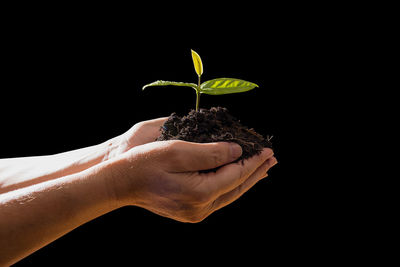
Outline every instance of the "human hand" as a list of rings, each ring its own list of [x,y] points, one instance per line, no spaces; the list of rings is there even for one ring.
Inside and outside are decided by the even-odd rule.
[[[243,151],[237,144],[224,142],[199,144],[177,140],[154,142],[135,147],[122,155],[111,163],[112,183],[115,200],[119,206],[130,205],[139,206],[165,217],[184,222],[197,222],[201,221],[215,211],[229,204],[237,199],[260,180],[267,176],[267,171],[277,162],[271,149],[266,148],[258,155],[246,160],[242,163],[229,163],[237,159]],[[220,167],[216,172],[204,173],[198,171],[216,168]]]
[[[161,134],[160,128],[169,117],[163,117],[155,119],[148,120],[137,123],[126,132],[113,140],[109,150],[107,159],[113,158],[127,151],[136,146],[142,145],[151,142],[155,141],[157,137]]]

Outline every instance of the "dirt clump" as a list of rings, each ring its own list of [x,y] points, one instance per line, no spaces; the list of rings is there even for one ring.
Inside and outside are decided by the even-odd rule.
[[[243,153],[241,157],[236,161],[244,160],[260,153],[264,147],[272,148],[272,144],[269,137],[265,138],[254,130],[241,124],[240,121],[231,115],[226,108],[220,107],[213,107],[210,109],[200,109],[199,111],[191,110],[188,115],[181,117],[174,113],[171,114],[168,119],[161,128],[161,134],[157,139],[157,141],[169,140],[181,140],[193,142],[203,143],[223,141],[230,142],[234,142],[238,144],[242,147]]]

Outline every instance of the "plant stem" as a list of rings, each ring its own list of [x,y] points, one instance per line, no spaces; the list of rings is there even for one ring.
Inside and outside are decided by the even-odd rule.
[[[196,92],[196,113],[199,109],[200,97],[200,87],[201,77],[199,74],[198,79],[198,84]]]
[[[197,96],[196,97],[196,112],[197,112],[199,108],[200,94],[198,90],[196,92]]]

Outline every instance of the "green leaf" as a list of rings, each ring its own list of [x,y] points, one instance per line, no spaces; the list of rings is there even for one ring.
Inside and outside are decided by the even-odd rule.
[[[236,93],[244,92],[253,89],[258,86],[257,84],[242,80],[233,78],[219,78],[211,80],[205,82],[201,84],[200,88],[200,92],[205,94],[214,95],[218,95]]]
[[[143,90],[148,87],[153,86],[166,86],[170,85],[177,86],[191,87],[195,89],[196,91],[197,85],[193,83],[185,83],[181,82],[167,81],[159,80],[154,82],[153,82],[144,86],[143,86],[142,90]]]
[[[197,53],[193,50],[191,50],[192,57],[194,65],[195,70],[199,77],[200,76],[203,74],[203,66],[202,61],[198,53]]]

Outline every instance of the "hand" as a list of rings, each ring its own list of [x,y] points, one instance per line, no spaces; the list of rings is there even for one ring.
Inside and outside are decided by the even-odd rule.
[[[134,147],[155,141],[157,137],[161,134],[160,128],[168,118],[168,117],[159,118],[140,122],[132,127],[126,132],[115,139],[112,145],[110,145],[110,150],[106,159],[113,158],[129,150]]]
[[[115,198],[119,206],[134,205],[142,207],[160,215],[184,222],[199,222],[215,211],[229,204],[237,199],[260,180],[267,176],[267,171],[277,162],[271,149],[266,148],[258,155],[246,160],[242,163],[230,163],[239,157],[242,152],[241,148],[238,144],[222,142],[201,144],[175,140],[171,141],[163,141],[150,143],[135,147],[122,155],[112,163],[112,183]],[[199,173],[199,170],[212,169],[221,166],[216,172],[204,173]]]

